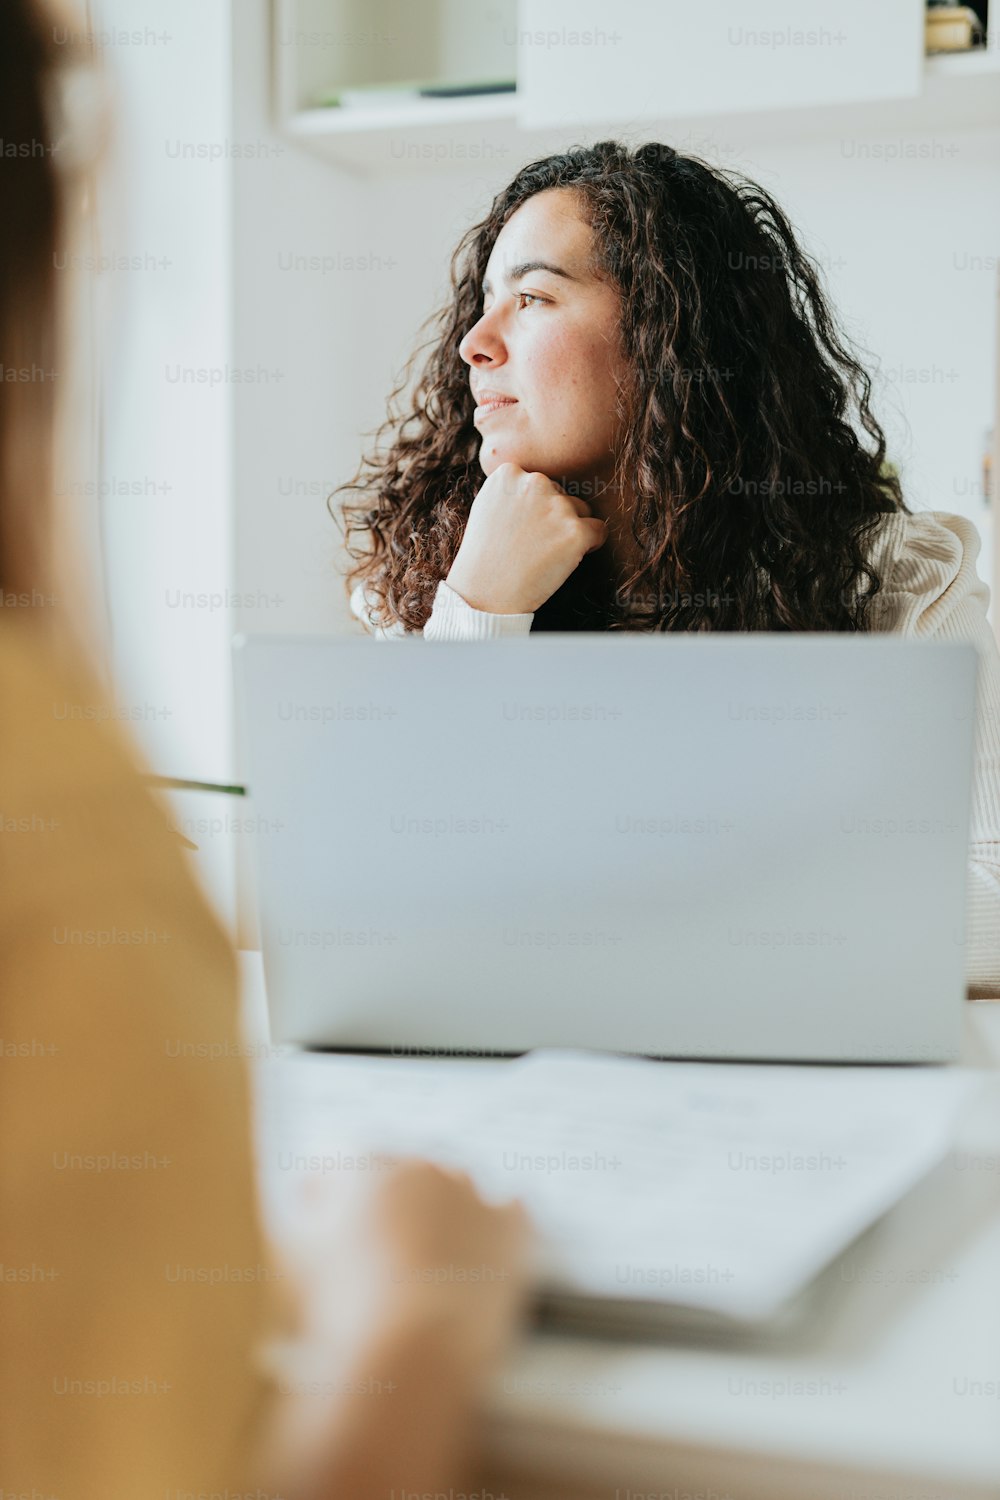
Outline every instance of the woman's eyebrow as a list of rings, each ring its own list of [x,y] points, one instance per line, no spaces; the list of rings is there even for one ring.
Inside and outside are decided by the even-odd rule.
[[[505,273],[505,282],[509,286],[529,272],[539,270],[545,271],[572,281],[578,281],[579,278],[563,268],[539,259],[532,259],[513,266]],[[487,279],[482,282],[482,292],[487,293],[492,292],[492,285]]]

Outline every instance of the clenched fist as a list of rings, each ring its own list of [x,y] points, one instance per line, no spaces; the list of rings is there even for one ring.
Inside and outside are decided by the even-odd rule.
[[[607,536],[606,522],[593,516],[587,502],[568,495],[543,473],[530,473],[507,461],[489,475],[473,502],[464,536],[446,582],[474,608],[491,613],[504,614],[532,613],[550,598],[578,566],[585,555],[603,545]]]

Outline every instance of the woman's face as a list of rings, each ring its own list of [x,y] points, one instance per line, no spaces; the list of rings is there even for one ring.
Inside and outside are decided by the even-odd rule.
[[[494,244],[484,279],[482,314],[459,344],[459,353],[470,368],[470,383],[478,405],[473,422],[481,435],[480,464],[487,477],[503,462],[512,461],[528,472],[541,472],[563,488],[568,480],[599,483],[602,489],[581,487],[575,492],[590,499],[600,494],[612,475],[617,426],[615,416],[616,380],[625,374],[619,346],[619,300],[617,292],[590,271],[591,229],[576,213],[576,194],[570,189],[548,189],[527,199],[507,221]],[[488,391],[510,398],[513,404],[485,407]]]

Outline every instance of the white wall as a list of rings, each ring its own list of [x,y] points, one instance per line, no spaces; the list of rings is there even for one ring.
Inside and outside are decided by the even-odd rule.
[[[209,781],[231,780],[233,733],[230,676],[231,607],[225,602],[233,587],[231,452],[231,175],[224,156],[230,137],[230,6],[196,0],[95,0],[93,20],[115,92],[116,129],[97,193],[99,224],[97,299],[104,318],[98,333],[103,365],[100,521],[103,537],[111,666],[134,733],[157,774]],[[233,921],[236,903],[230,840],[203,836],[206,818],[225,826],[233,799],[186,792],[169,797],[172,822],[198,848],[191,865],[222,915]]]
[[[264,155],[233,163],[235,213],[232,278],[235,363],[274,370],[276,380],[237,392],[234,413],[234,530],[239,603],[234,620],[239,630],[317,632],[336,628],[345,613],[334,576],[338,547],[324,501],[358,449],[358,398],[372,379],[365,329],[395,271],[379,264],[399,253],[395,235],[376,242],[366,223],[364,186],[349,174],[291,146],[272,129],[269,102],[268,8],[265,0],[239,0],[240,25],[234,30],[234,132],[239,139],[262,143]]]
[[[128,258],[130,269],[107,269],[115,320],[105,331],[107,353],[104,482],[112,490],[103,500],[113,653],[123,700],[141,716],[132,725],[160,774],[205,779],[228,777],[232,746],[228,661],[229,619],[215,601],[232,587],[230,495],[230,238],[231,192],[226,164],[209,156],[229,139],[229,6],[189,0],[99,0],[96,23],[112,37],[104,53],[117,85],[117,134],[101,190],[103,254]],[[205,383],[184,383],[185,371]]]

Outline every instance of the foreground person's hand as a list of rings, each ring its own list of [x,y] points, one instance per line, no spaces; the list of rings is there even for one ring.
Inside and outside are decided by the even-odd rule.
[[[486,1205],[468,1176],[420,1161],[403,1162],[382,1184],[375,1205],[375,1225],[384,1251],[387,1279],[383,1318],[425,1326],[433,1337],[448,1337],[454,1353],[475,1374],[495,1363],[507,1343],[526,1294],[529,1223],[524,1208],[516,1202],[500,1207]]]
[[[472,1490],[477,1457],[477,1421],[483,1390],[515,1332],[529,1285],[530,1224],[519,1204],[496,1207],[485,1203],[468,1177],[418,1160],[397,1164],[365,1158],[378,1175],[364,1186],[341,1179],[324,1192],[310,1248],[294,1270],[300,1292],[312,1306],[314,1379],[283,1381],[286,1397],[267,1437],[261,1468],[289,1500],[383,1500],[391,1492],[452,1493]],[[327,1300],[329,1313],[350,1311],[347,1330],[340,1316],[316,1315],[316,1304]]]

